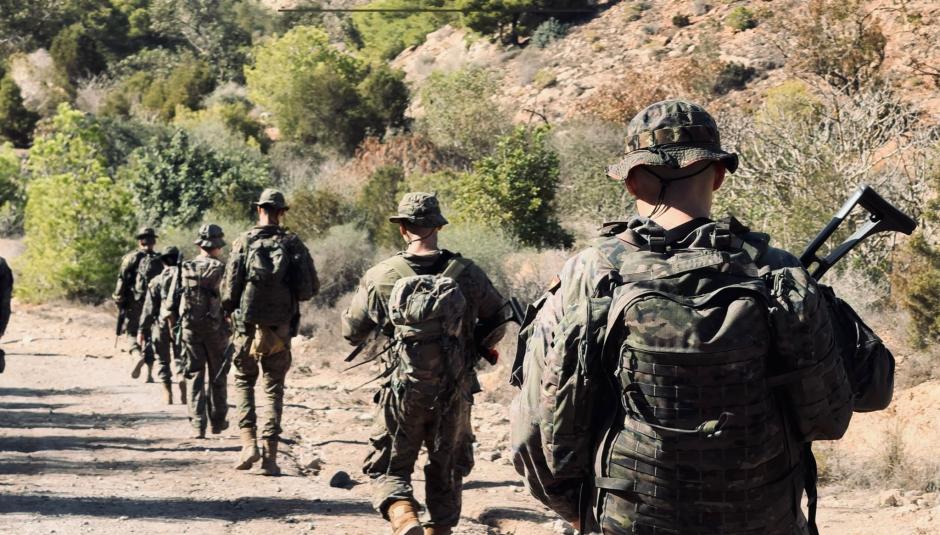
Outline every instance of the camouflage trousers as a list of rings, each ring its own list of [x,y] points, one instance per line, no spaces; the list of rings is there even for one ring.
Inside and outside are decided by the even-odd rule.
[[[153,351],[145,345],[142,349],[138,341],[138,335],[140,332],[140,326],[143,306],[143,302],[135,300],[130,302],[125,310],[124,334],[127,338],[130,345],[130,352],[133,357],[138,358],[142,353],[146,363],[151,365],[154,361]]]
[[[373,506],[388,520],[388,506],[399,500],[415,501],[411,479],[421,447],[426,446],[429,457],[424,467],[427,506],[431,526],[452,527],[458,523],[462,506],[462,483],[473,467],[473,435],[470,421],[472,398],[468,389],[461,393],[441,415],[432,402],[388,385],[377,394],[378,405],[373,434],[370,439],[372,450],[365,460],[363,472],[372,479]]]
[[[174,366],[179,376],[184,376],[186,371],[185,364],[183,360],[176,350],[176,345],[173,339],[173,335],[168,325],[165,324],[159,327],[155,325],[151,330],[149,344],[157,362],[157,374],[161,381],[165,383],[169,383],[173,382],[174,374]]]
[[[189,392],[189,420],[195,429],[205,430],[209,422],[216,428],[225,422],[228,408],[227,403],[227,386],[225,377],[215,380],[224,362],[224,352],[228,342],[228,338],[223,329],[200,332],[196,332],[183,328],[181,342],[186,368],[186,376]]]
[[[239,428],[255,429],[258,427],[255,395],[255,386],[260,375],[262,379],[262,390],[267,402],[260,429],[260,435],[262,439],[278,438],[282,432],[281,423],[285,382],[292,360],[290,348],[290,325],[267,327],[249,325],[244,327],[235,337],[235,358],[234,358],[238,421]]]

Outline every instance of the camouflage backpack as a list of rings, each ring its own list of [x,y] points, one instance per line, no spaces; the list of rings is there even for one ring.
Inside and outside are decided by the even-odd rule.
[[[386,262],[400,277],[392,287],[388,307],[389,319],[394,328],[393,360],[395,364],[392,379],[393,384],[406,395],[414,395],[427,402],[429,407],[452,390],[465,366],[462,335],[468,302],[455,280],[470,262],[460,257],[453,258],[439,275],[417,275],[401,256],[396,256]]]
[[[802,271],[760,269],[756,263],[767,238],[746,233],[731,220],[700,227],[696,247],[667,249],[661,237],[651,236],[648,246],[638,247],[616,238],[599,239],[593,248],[605,270],[598,274],[594,294],[566,310],[555,330],[542,381],[540,430],[545,458],[554,477],[584,479],[606,503],[601,527],[612,532],[670,529],[683,533],[774,533],[775,523],[786,524],[780,516],[792,514],[799,492],[807,483],[798,469],[800,440],[840,437],[847,424],[846,403],[849,398],[829,322],[805,322],[807,315],[819,312],[814,285]],[[785,332],[791,345],[777,343],[776,329],[797,329]],[[803,333],[818,336],[816,345],[803,341]],[[521,344],[533,333],[524,325]],[[833,423],[832,413],[837,411],[844,421]]]
[[[305,247],[291,247],[291,241],[295,237],[281,228],[273,235],[257,235],[249,237],[245,261],[246,283],[240,306],[246,322],[264,325],[278,325],[290,323],[293,319],[296,302],[309,300],[315,292],[311,257]]]
[[[133,289],[133,293],[136,299],[140,300],[146,295],[148,286],[151,280],[162,272],[163,266],[158,253],[150,253],[141,251],[138,259],[135,279]]]
[[[185,328],[196,331],[218,329],[221,319],[220,298],[217,288],[223,266],[219,261],[206,263],[191,260],[183,262],[179,276],[181,285],[180,294],[179,316]]]

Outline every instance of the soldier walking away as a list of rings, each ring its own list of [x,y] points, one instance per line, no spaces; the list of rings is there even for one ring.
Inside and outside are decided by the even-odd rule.
[[[147,366],[147,383],[154,382],[152,375],[154,356],[151,348],[141,346],[138,341],[139,325],[147,289],[150,281],[162,271],[163,265],[159,260],[159,254],[154,251],[157,236],[153,228],[143,227],[135,236],[138,242],[138,249],[125,255],[122,259],[115,291],[112,297],[119,310],[117,335],[126,334],[131,344],[130,353],[137,359],[130,375],[135,379],[139,377],[143,366]]]
[[[140,324],[138,343],[143,347],[150,346],[157,357],[157,375],[163,383],[166,403],[173,404],[173,371],[171,361],[175,364],[179,375],[180,403],[186,403],[186,388],[185,371],[180,356],[177,352],[178,346],[175,339],[173,325],[177,319],[172,311],[163,309],[161,305],[164,299],[173,299],[169,295],[173,281],[177,276],[181,257],[178,247],[168,246],[160,255],[160,259],[164,266],[164,270],[150,281],[144,302]]]
[[[460,519],[462,483],[473,467],[473,435],[470,420],[473,395],[481,390],[474,371],[481,353],[488,354],[504,334],[504,301],[483,271],[468,259],[438,247],[438,233],[447,222],[433,193],[406,193],[390,222],[397,223],[408,248],[368,270],[342,320],[343,336],[353,344],[368,344],[375,333],[390,338],[390,351],[382,357],[386,366],[385,381],[375,398],[378,404],[370,451],[362,469],[372,480],[374,506],[391,525],[393,535],[449,535]],[[421,529],[411,479],[421,447],[427,447],[428,461],[424,468],[429,524]],[[473,342],[475,330],[486,342],[484,348]]]
[[[4,258],[0,257],[0,340],[3,337],[11,315],[11,301],[14,281],[12,272]],[[0,347],[0,374],[5,368],[5,351]]]
[[[813,440],[841,438],[854,410],[884,409],[892,394],[893,358],[878,339],[830,289],[816,283],[792,254],[769,246],[768,235],[752,232],[732,218],[717,221],[710,218],[713,194],[738,164],[738,156],[721,149],[717,124],[702,107],[682,101],[663,101],[645,108],[629,124],[624,158],[607,171],[635,197],[637,216],[602,227],[601,237],[568,261],[546,294],[531,308],[520,334],[520,358],[514,365],[512,382],[521,388],[511,407],[514,464],[534,496],[585,533],[622,534],[646,533],[815,535],[815,466],[810,445]],[[857,360],[856,347],[885,372],[869,376],[863,388],[848,375],[843,360]],[[810,506],[808,521],[800,507],[804,489]],[[842,328],[852,333],[849,344],[840,344]],[[881,401],[863,406],[865,397]]]
[[[222,287],[222,302],[225,313],[230,315],[235,329],[234,346],[235,383],[242,450],[234,469],[247,470],[261,459],[260,474],[278,476],[281,470],[276,463],[281,424],[285,379],[291,364],[291,339],[297,334],[300,318],[299,303],[311,299],[320,289],[313,260],[307,248],[296,235],[281,226],[285,214],[289,208],[282,193],[274,189],[265,189],[255,204],[259,223],[234,242]],[[268,406],[261,423],[262,453],[258,451],[257,440],[258,425],[254,389],[260,374]]]
[[[215,380],[224,364],[224,352],[229,340],[229,330],[223,316],[219,291],[225,268],[224,263],[218,259],[225,244],[223,229],[216,224],[207,224],[200,227],[198,239],[194,241],[200,251],[196,257],[181,264],[179,273],[172,279],[170,291],[162,304],[162,316],[169,318],[178,317],[180,345],[185,365],[185,374],[189,392],[189,416],[194,438],[205,438],[207,423],[212,434],[218,434],[228,428],[226,384],[225,380]]]

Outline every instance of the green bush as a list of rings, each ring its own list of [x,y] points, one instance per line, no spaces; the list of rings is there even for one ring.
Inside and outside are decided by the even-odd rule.
[[[360,46],[363,55],[372,60],[386,61],[392,59],[408,47],[419,45],[424,42],[426,35],[449,23],[458,21],[458,15],[451,13],[415,13],[411,14],[395,13],[354,13],[352,19],[356,33],[361,41]],[[363,6],[363,8],[412,8],[416,5],[413,0],[375,0]],[[444,7],[444,0],[426,0],[422,5],[427,8]]]
[[[399,199],[399,190],[404,181],[404,172],[402,168],[397,166],[383,166],[372,173],[357,200],[357,207],[362,219],[361,224],[368,234],[369,238],[374,244],[399,249],[402,243],[397,225],[390,223],[388,217],[396,212]]]
[[[750,10],[742,6],[740,6],[733,9],[728,15],[725,20],[726,24],[730,27],[738,31],[743,31],[757,27],[758,22],[757,18]]]
[[[560,22],[555,18],[551,18],[540,24],[533,33],[530,40],[531,43],[538,48],[545,48],[554,41],[562,39],[567,34],[568,26]]]
[[[173,123],[188,130],[200,141],[220,150],[258,150],[264,154],[270,149],[272,142],[260,121],[252,116],[251,104],[244,99],[213,104],[205,109],[193,111],[183,108],[177,108]]]
[[[363,106],[370,126],[373,130],[380,126],[381,131],[371,133],[382,135],[386,129],[402,127],[405,121],[405,113],[409,105],[410,95],[408,88],[404,81],[404,72],[393,69],[383,64],[374,64],[369,68],[368,73],[357,88],[362,100]]]
[[[132,187],[141,220],[154,225],[188,226],[199,220],[207,209],[213,208],[232,217],[252,217],[251,204],[263,188],[270,183],[270,170],[266,163],[246,152],[221,152],[199,143],[194,143],[185,131],[178,130],[170,136],[164,135],[154,142],[135,151],[131,163],[122,170]]]
[[[493,148],[495,139],[509,130],[511,126],[504,108],[496,98],[498,83],[490,71],[477,67],[472,67],[449,74],[435,72],[426,81],[420,92],[420,98],[425,114],[418,122],[417,126],[436,146],[472,160],[489,153]]]
[[[135,223],[131,193],[125,185],[109,176],[101,148],[102,136],[94,122],[66,105],[61,105],[50,130],[37,138],[30,152],[27,167],[31,177],[28,185],[24,221],[26,250],[18,262],[29,269],[22,269],[17,288],[18,295],[27,300],[34,301],[58,298],[101,299],[112,291],[120,258],[131,244],[128,238]]]
[[[537,9],[563,9],[594,8],[596,3],[592,0],[456,0],[456,8],[474,8],[478,10],[463,14],[461,20],[465,26],[481,34],[488,35],[498,34],[507,42],[518,44],[523,36],[530,35],[547,19],[546,15],[537,13]],[[576,18],[578,14],[573,14],[566,16],[556,15],[564,21]],[[528,11],[523,13],[519,10]]]
[[[723,64],[717,76],[711,89],[712,94],[717,95],[723,95],[733,90],[743,90],[747,83],[755,76],[756,72],[754,68],[743,65],[739,63],[732,62]]]
[[[100,73],[107,68],[107,63],[98,43],[86,30],[81,24],[74,24],[64,29],[53,39],[50,52],[60,76],[62,86],[70,89],[74,87],[80,79]]]
[[[375,251],[365,232],[352,223],[331,228],[317,239],[308,241],[307,244],[312,253],[321,283],[321,290],[314,300],[315,305],[326,307],[335,305],[340,297],[355,289],[366,270],[374,264]]]
[[[494,153],[477,161],[473,173],[468,175],[459,183],[454,205],[462,220],[482,222],[496,228],[505,228],[526,245],[541,247],[570,246],[573,238],[559,225],[554,205],[559,176],[559,157],[547,144],[548,127],[529,128],[518,127],[511,133],[498,139]]]
[[[169,120],[174,117],[177,107],[183,106],[191,110],[197,109],[203,97],[211,92],[215,86],[215,79],[208,64],[199,60],[191,60],[183,63],[173,69],[167,78],[155,78],[151,80],[149,87],[142,95],[141,102],[143,106],[157,113],[162,120]]]
[[[21,91],[9,72],[5,73],[0,66],[0,139],[7,139],[19,147],[27,147],[32,139],[32,132],[40,116],[24,107]]]
[[[672,17],[672,23],[674,27],[680,28],[688,26],[691,24],[689,16],[684,14],[677,14]]]
[[[333,227],[346,224],[354,221],[356,215],[355,208],[341,196],[329,190],[318,190],[308,187],[294,191],[290,196],[290,203],[289,220],[290,226],[306,240],[320,239]]]
[[[18,233],[22,226],[22,211],[25,200],[24,190],[20,176],[20,161],[10,143],[2,143],[0,147],[0,236],[7,236]]]

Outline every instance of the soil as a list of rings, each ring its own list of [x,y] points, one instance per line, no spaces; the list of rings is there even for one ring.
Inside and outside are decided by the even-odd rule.
[[[114,312],[108,308],[61,304],[29,305],[14,303],[14,315],[3,342],[8,366],[0,378],[0,534],[105,533],[161,534],[170,532],[210,534],[297,533],[386,534],[388,526],[371,507],[368,482],[359,469],[366,452],[372,413],[370,386],[353,389],[375,375],[367,366],[343,374],[342,346],[325,355],[322,340],[300,339],[295,347],[295,362],[288,379],[281,462],[283,477],[266,477],[230,468],[239,451],[234,410],[230,408],[231,429],[203,440],[191,439],[185,405],[163,403],[161,385],[130,379],[131,357],[113,342]],[[554,515],[528,495],[510,463],[507,398],[504,365],[481,378],[488,391],[477,398],[473,419],[477,437],[477,465],[465,484],[463,517],[456,534],[552,534],[566,531]],[[940,510],[937,493],[890,490],[849,490],[833,486],[821,489],[820,528],[826,535],[940,534]],[[898,393],[895,411],[902,412],[936,397],[937,385],[930,383]],[[937,420],[926,411],[914,410],[916,427],[920,444],[936,444]],[[877,437],[852,431],[874,428],[870,419],[858,418],[843,446],[870,448]],[[332,488],[328,482],[340,470],[352,476],[346,488]],[[423,476],[419,469],[414,478],[419,499],[423,498]]]

